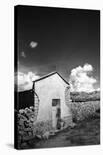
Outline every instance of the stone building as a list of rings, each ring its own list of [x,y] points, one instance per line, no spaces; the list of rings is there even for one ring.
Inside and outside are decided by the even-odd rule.
[[[71,124],[72,120],[71,109],[70,111],[70,106],[69,106],[71,102],[70,99],[70,86],[68,82],[57,72],[53,72],[49,74],[38,79],[34,81],[33,81],[34,99],[35,118],[35,122],[44,121],[51,121],[52,125],[53,128],[58,129],[58,122],[63,121],[67,125]],[[61,128],[60,124],[59,126],[59,130]]]

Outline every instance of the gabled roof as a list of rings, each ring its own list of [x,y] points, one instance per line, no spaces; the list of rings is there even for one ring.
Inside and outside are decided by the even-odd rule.
[[[62,77],[62,79],[66,84],[71,85],[57,72],[53,72],[48,74],[44,76],[43,76],[40,78],[34,81],[32,82],[35,83],[33,82],[37,82],[44,79],[49,77],[55,74],[58,74],[61,79]]]

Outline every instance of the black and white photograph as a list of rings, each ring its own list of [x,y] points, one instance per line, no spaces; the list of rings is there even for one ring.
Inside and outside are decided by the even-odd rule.
[[[14,94],[15,98],[14,109],[14,123],[15,135],[14,144],[16,149],[38,149],[45,148],[68,147],[77,146],[100,145],[100,10],[81,9],[71,8],[50,7],[22,5],[18,5],[14,7],[14,26],[15,30],[14,43],[15,48],[14,49]]]

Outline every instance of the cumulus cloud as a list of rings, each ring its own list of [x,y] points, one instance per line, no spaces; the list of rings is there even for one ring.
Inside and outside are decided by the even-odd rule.
[[[94,85],[97,81],[92,75],[91,77],[91,75],[93,71],[93,66],[89,64],[85,64],[82,68],[82,66],[79,66],[71,70],[70,78],[71,90],[72,91],[76,91],[80,92],[83,91],[87,92],[91,92],[95,90]]]
[[[33,41],[30,42],[30,47],[33,48],[37,47],[38,43]]]
[[[92,65],[88,64],[86,64],[83,66],[83,70],[88,72],[93,71],[93,69]]]
[[[100,91],[100,88],[97,88],[96,91]]]
[[[40,77],[36,75],[32,72],[28,72],[27,74],[21,73],[23,72],[18,72],[15,76],[15,82],[18,82],[14,84],[17,84],[18,88],[18,91],[22,91],[31,89],[33,84],[32,81],[33,81],[39,78]]]
[[[27,58],[26,57],[26,55],[24,51],[21,52],[21,57]]]

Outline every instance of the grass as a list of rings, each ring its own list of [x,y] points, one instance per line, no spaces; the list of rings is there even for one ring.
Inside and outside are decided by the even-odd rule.
[[[27,149],[34,148],[46,148],[59,147],[76,146],[92,145],[96,145],[100,144],[100,119],[98,115],[97,116],[97,117],[88,119],[77,123],[77,125],[73,128],[68,127],[68,128],[63,131],[62,131],[58,133],[54,136],[52,136],[47,140],[45,140],[33,139],[26,144],[25,143],[20,147],[23,148]]]
[[[57,132],[55,136],[49,136],[51,137],[47,140],[41,140],[36,136],[33,135],[41,135],[47,131],[48,131],[51,126],[50,123],[46,123],[46,124],[43,122],[36,124],[35,128],[33,123],[34,111],[34,107],[22,109],[23,110],[19,110],[18,119],[18,131],[19,135],[18,142],[19,149],[41,148],[61,147],[70,146],[76,146],[89,145],[93,145],[100,144],[100,101],[89,101],[87,102],[77,102],[72,103],[72,107],[71,107],[73,119],[76,123],[76,126],[73,128],[69,127],[66,129],[58,133]],[[26,132],[26,130],[30,130],[32,131]],[[24,139],[26,138],[27,140]]]
[[[94,119],[89,119],[81,122],[72,130],[71,131],[69,135],[70,136],[67,136],[66,140],[70,140],[71,144],[71,145],[75,146],[88,145],[93,145],[100,144],[100,119],[98,118]]]

